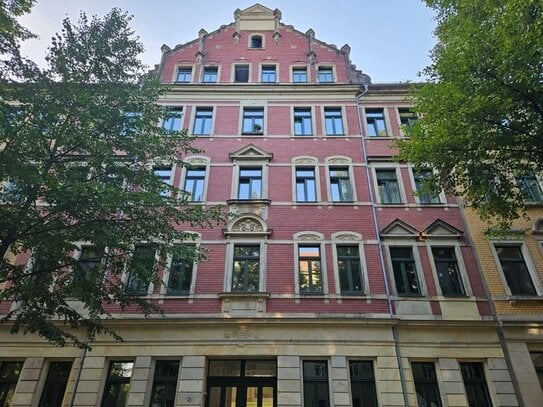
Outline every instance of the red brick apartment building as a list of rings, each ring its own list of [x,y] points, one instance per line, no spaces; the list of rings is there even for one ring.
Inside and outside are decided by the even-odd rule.
[[[119,315],[114,327],[125,341],[99,340],[88,353],[75,348],[54,348],[28,336],[15,339],[3,330],[0,334],[0,357],[11,361],[2,365],[11,375],[0,386],[13,389],[12,406],[37,406],[47,392],[57,391],[57,405],[102,406],[312,407],[429,406],[518,406],[518,402],[459,205],[455,197],[413,195],[427,171],[415,173],[411,164],[395,161],[394,140],[403,137],[402,128],[417,118],[409,109],[409,86],[402,84],[375,84],[351,63],[348,44],[340,48],[317,39],[312,29],[302,32],[281,22],[281,12],[258,4],[234,12],[234,21],[209,33],[202,29],[195,40],[171,48],[163,45],[159,69],[162,80],[174,86],[162,104],[182,116],[164,121],[166,128],[187,128],[202,154],[184,157],[190,168],[160,167],[161,176],[185,190],[195,204],[225,204],[234,215],[223,229],[201,230],[197,244],[209,251],[209,260],[183,270],[165,270],[163,288],[149,288],[145,294],[161,303],[167,318],[145,320],[138,315]]]

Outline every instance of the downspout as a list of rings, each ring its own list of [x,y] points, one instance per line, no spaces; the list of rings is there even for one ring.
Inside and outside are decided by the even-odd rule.
[[[88,349],[88,340],[87,340],[81,356],[80,359],[79,367],[70,399],[69,407],[73,407],[75,402],[75,399],[80,381],[83,365],[85,361],[87,355]]]
[[[368,92],[369,88],[369,83],[363,84],[364,89],[355,95],[358,123],[361,140],[363,159],[366,166],[366,181],[368,186],[374,230],[377,241],[379,257],[379,262],[383,277],[389,317],[392,321],[394,317],[393,308],[387,274],[381,239],[378,226],[376,210],[376,202],[372,180],[371,172],[368,166],[368,157],[366,145],[363,132],[362,120],[360,110],[360,98]],[[397,324],[393,323],[391,327],[397,362],[399,369],[399,374],[402,391],[404,406],[408,407],[408,399],[400,347],[398,341]]]

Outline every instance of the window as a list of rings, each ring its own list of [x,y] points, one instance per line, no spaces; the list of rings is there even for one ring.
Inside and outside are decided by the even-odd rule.
[[[132,373],[134,363],[131,361],[115,361],[110,363],[109,369],[104,391],[101,407],[125,407],[129,388],[130,380]]]
[[[310,108],[294,108],[294,135],[299,136],[312,135],[312,116]]]
[[[413,255],[413,251],[411,247],[390,247],[390,253],[397,294],[405,296],[416,296],[421,295],[421,290],[417,274],[415,261]]]
[[[23,367],[23,362],[7,362],[3,361],[5,362],[0,362],[0,406],[10,406],[17,384],[20,375]]]
[[[318,70],[318,78],[320,83],[331,83],[334,81],[333,76],[333,69],[330,67],[319,67]]]
[[[119,134],[123,136],[127,136],[137,134],[138,130],[138,126],[140,123],[141,116],[142,116],[140,112],[124,112],[122,117],[123,121]]]
[[[313,294],[311,293],[321,294],[323,290],[321,278],[321,269],[320,246],[299,246],[298,249],[299,273],[299,280],[300,292],[304,294]]]
[[[313,168],[296,167],[296,198],[297,202],[316,202],[316,190],[315,169]]]
[[[232,286],[232,292],[259,292],[260,257],[260,245],[235,245],[234,248]]]
[[[530,354],[536,373],[538,377],[541,388],[543,389],[543,352],[530,352]]]
[[[204,67],[203,75],[202,80],[203,83],[216,83],[218,78],[218,67]]]
[[[349,364],[350,379],[351,383],[352,403],[352,407],[378,407],[373,365],[371,361],[350,361]]]
[[[188,201],[195,202],[201,202],[203,199],[206,172],[205,168],[193,168],[191,169],[187,169],[186,173],[184,189],[185,196]]]
[[[469,407],[492,407],[487,385],[484,374],[483,368],[481,363],[460,363],[461,372],[468,400]]]
[[[304,68],[293,68],[292,73],[292,82],[295,83],[307,83],[307,68],[303,67]]]
[[[369,109],[369,107],[366,111],[366,119],[368,131],[368,135],[371,137],[377,137],[375,136],[384,137],[388,136],[386,125],[384,113],[384,109],[380,108]]]
[[[433,176],[433,171],[429,168],[424,168],[413,172],[415,182],[416,190],[419,191],[424,187],[425,180]],[[438,195],[434,195],[430,192],[426,193],[420,194],[417,195],[419,203],[424,204],[440,204],[440,199]]]
[[[253,48],[262,48],[263,46],[263,40],[262,36],[258,35],[252,35],[250,41],[250,47]]]
[[[543,201],[543,193],[540,185],[535,175],[533,173],[529,174],[525,174],[515,178],[520,189],[521,194],[526,202],[539,202]]]
[[[102,253],[94,246],[82,246],[80,254],[76,264],[77,269],[76,274],[77,278],[90,277],[91,273],[96,271],[100,265],[102,257]]]
[[[495,249],[505,278],[512,295],[537,295],[535,287],[531,278],[530,273],[522,253],[521,245],[495,245]]]
[[[72,362],[51,362],[49,368],[44,386],[38,407],[61,407],[72,366]]]
[[[341,108],[324,108],[325,123],[326,135],[343,135],[344,133]]]
[[[337,246],[336,250],[337,252],[337,256],[338,268],[341,292],[343,294],[359,294],[363,293],[364,289],[359,250],[358,246]]]
[[[155,255],[156,251],[154,245],[136,245],[133,254],[129,261],[127,284],[126,285],[129,293],[135,295],[147,295],[148,284],[140,277],[144,275],[149,275],[149,270],[153,270],[155,265]]]
[[[420,406],[442,407],[439,393],[439,389],[435,372],[434,364],[427,362],[413,362],[411,364],[413,375],[418,404]]]
[[[349,171],[348,167],[329,167],[330,184],[331,194],[332,201],[337,202],[353,202],[353,196],[351,182],[349,176]]]
[[[432,253],[441,291],[444,296],[454,296],[465,295],[465,292],[459,270],[454,248],[452,247],[432,247]]]
[[[193,134],[198,135],[209,135],[211,132],[213,109],[211,108],[196,108],[194,124]]]
[[[401,204],[402,202],[396,170],[394,169],[375,169],[378,192],[381,204]]]
[[[154,167],[153,171],[156,177],[158,177],[160,182],[162,185],[159,192],[160,196],[166,197],[170,196],[171,190],[170,192],[171,183],[172,167]]]
[[[277,405],[276,389],[277,387],[277,364],[275,360],[210,360],[209,363],[206,391],[207,395],[206,405],[210,407],[229,406],[271,407]]]
[[[329,392],[327,361],[303,361],[303,374],[304,386],[303,390],[304,396],[304,401],[303,405],[306,407],[329,407]]]
[[[262,66],[261,78],[261,82],[266,83],[275,83],[276,81],[276,66],[270,65],[271,66],[264,65],[266,66]]]
[[[174,407],[179,367],[179,361],[170,361],[162,360],[156,362],[152,390],[150,400],[150,407]]]
[[[234,81],[240,83],[247,83],[249,80],[249,65],[236,65],[235,68],[235,72]]]
[[[182,107],[170,107],[167,111],[163,121],[163,126],[162,126],[165,131],[180,131],[181,129],[182,111]]]
[[[258,199],[262,198],[262,168],[257,168],[249,167],[247,168],[240,168],[239,173],[239,180],[238,199]]]
[[[166,295],[187,295],[190,291],[192,280],[193,266],[193,262],[185,259],[182,255],[178,254],[173,256],[170,267]]]
[[[242,134],[263,134],[264,130],[264,108],[244,108],[243,115]]]
[[[191,82],[192,76],[192,68],[190,67],[179,67],[177,71],[177,75],[176,80],[177,83],[187,83]]]
[[[406,128],[407,129],[411,129],[415,123],[418,119],[418,115],[409,108],[398,108],[398,110],[400,121],[400,125]]]

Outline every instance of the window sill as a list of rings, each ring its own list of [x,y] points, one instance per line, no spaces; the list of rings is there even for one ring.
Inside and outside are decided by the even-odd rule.
[[[218,294],[219,298],[268,298],[270,297],[270,293],[266,292],[252,292],[254,291],[248,292],[236,291],[234,292],[222,292]]]
[[[254,132],[246,133],[244,132],[240,134],[243,136],[262,136],[265,134],[262,132]]]
[[[510,305],[514,305],[518,302],[537,301],[541,301],[543,300],[543,296],[539,295],[507,295],[506,298]]]
[[[364,136],[365,139],[378,140],[388,140],[398,138],[390,135],[384,136],[366,136],[368,135]]]
[[[272,200],[259,198],[257,199],[230,199],[225,202],[229,205],[235,204],[238,205],[242,204],[251,205],[259,204],[270,205]]]

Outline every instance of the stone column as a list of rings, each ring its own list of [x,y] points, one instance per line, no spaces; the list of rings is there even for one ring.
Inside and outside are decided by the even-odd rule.
[[[300,358],[297,356],[278,356],[277,361],[277,407],[301,406],[302,402],[301,397],[302,391],[301,387],[302,379],[300,364]]]
[[[204,405],[205,381],[205,362],[206,360],[204,356],[184,356],[182,362],[178,386],[178,392],[176,402],[176,407],[185,407],[202,406]]]
[[[95,406],[99,404],[101,395],[100,392],[102,388],[102,380],[105,376],[106,361],[105,357],[98,357],[87,355],[84,362],[75,398],[74,406],[82,407],[85,406]]]
[[[442,383],[440,389],[445,398],[445,404],[450,407],[467,407],[468,403],[465,392],[462,376],[460,370],[458,361],[453,358],[440,358],[438,362]]]
[[[127,399],[127,406],[141,406],[145,405],[145,399],[148,389],[150,389],[149,382],[150,378],[151,356],[141,356],[136,358],[130,382],[129,393]]]
[[[15,407],[24,406],[31,406],[33,402],[33,397],[37,392],[37,387],[43,365],[44,365],[44,358],[27,358],[24,363],[12,401],[11,406]]]
[[[332,400],[335,407],[347,406],[347,407],[351,405],[351,400],[349,388],[349,379],[347,361],[346,357],[342,356],[333,356],[331,358]]]

